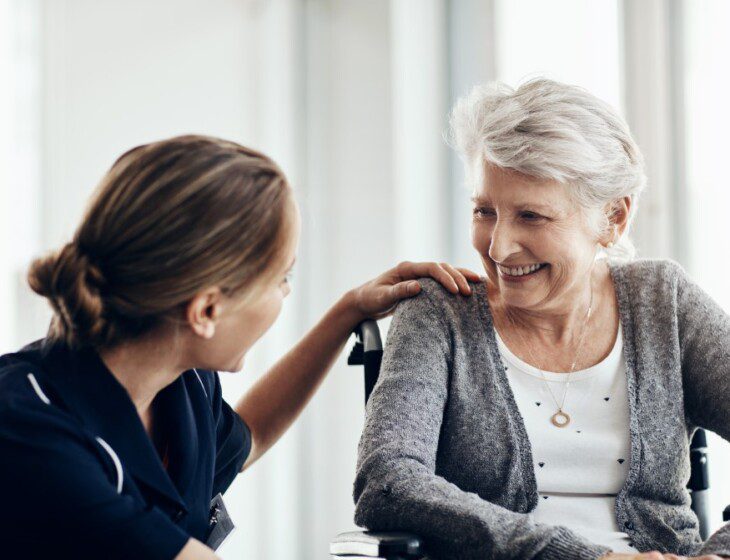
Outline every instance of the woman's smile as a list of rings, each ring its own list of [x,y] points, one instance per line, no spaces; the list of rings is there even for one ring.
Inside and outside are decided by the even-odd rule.
[[[545,263],[541,263],[525,264],[517,266],[506,266],[495,263],[499,278],[507,282],[513,283],[524,282],[536,277],[542,271],[548,268],[549,265]]]

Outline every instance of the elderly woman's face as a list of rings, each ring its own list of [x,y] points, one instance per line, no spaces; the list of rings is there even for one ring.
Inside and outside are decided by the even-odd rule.
[[[583,219],[581,210],[569,196],[565,186],[557,182],[537,180],[518,173],[486,165],[482,183],[475,190],[473,200],[472,241],[482,260],[488,277],[493,286],[497,287],[504,302],[511,306],[528,310],[559,310],[571,305],[579,289],[584,288],[596,254],[598,240]]]

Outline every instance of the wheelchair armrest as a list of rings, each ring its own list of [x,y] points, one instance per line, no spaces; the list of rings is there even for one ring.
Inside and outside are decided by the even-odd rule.
[[[368,558],[403,559],[417,559],[423,556],[423,546],[420,538],[412,534],[400,532],[387,532],[354,531],[339,534],[330,544],[330,554],[336,557],[358,556]]]

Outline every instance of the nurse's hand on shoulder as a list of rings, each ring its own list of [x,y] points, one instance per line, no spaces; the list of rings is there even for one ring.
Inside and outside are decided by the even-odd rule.
[[[481,277],[476,273],[464,268],[456,268],[446,263],[425,262],[419,263],[403,262],[352,291],[355,304],[362,320],[369,318],[380,319],[389,316],[394,310],[396,305],[400,300],[417,295],[422,288],[416,279],[430,277],[441,283],[448,290],[454,294],[471,295],[471,289],[467,281],[481,281]]]
[[[722,557],[714,555],[704,555],[696,557],[691,557],[679,556],[672,554],[663,554],[657,551],[651,551],[653,552],[635,554],[617,553],[610,553],[600,558],[600,560],[722,560]]]
[[[220,557],[215,554],[214,551],[196,539],[190,538],[186,544],[174,560],[220,560]]]

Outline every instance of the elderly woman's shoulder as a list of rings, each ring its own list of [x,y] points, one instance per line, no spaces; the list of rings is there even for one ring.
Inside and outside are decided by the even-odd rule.
[[[471,297],[458,294],[454,294],[447,289],[439,282],[431,278],[421,278],[417,280],[421,286],[421,291],[418,295],[424,295],[430,299],[442,301],[459,301],[465,298],[467,299]],[[483,282],[475,281],[467,281],[475,294],[481,285],[483,285]]]
[[[483,282],[468,282],[472,289],[472,295],[453,294],[437,281],[430,278],[423,278],[418,280],[421,287],[420,293],[413,297],[400,302],[399,307],[411,308],[414,312],[429,310],[434,312],[442,318],[453,314],[454,317],[462,315],[467,310],[476,311],[479,306],[479,300],[485,296],[484,286]]]
[[[688,277],[682,265],[671,259],[635,259],[630,261],[610,261],[609,265],[616,281],[623,282],[636,287],[648,287],[660,285],[674,284],[678,281],[685,281]]]

